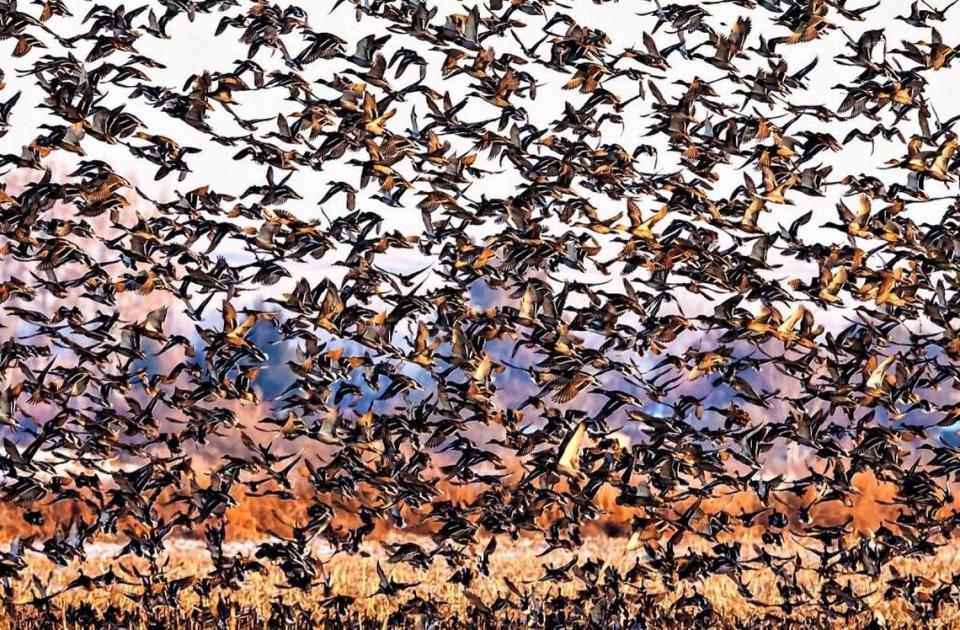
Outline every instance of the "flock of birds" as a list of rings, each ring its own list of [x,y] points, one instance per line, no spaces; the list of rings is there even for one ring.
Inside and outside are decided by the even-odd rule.
[[[81,561],[98,541],[119,540],[114,569],[72,580],[65,591],[124,585],[145,611],[176,604],[183,592],[241,588],[248,575],[275,566],[287,587],[316,595],[330,615],[348,617],[354,598],[331,590],[318,544],[337,554],[361,554],[376,527],[427,532],[387,547],[377,591],[397,624],[444,625],[444,607],[417,584],[394,580],[389,565],[447,563],[478,624],[511,615],[529,626],[636,627],[715,624],[718,614],[696,585],[712,575],[730,579],[762,622],[879,623],[866,599],[876,593],[905,602],[919,623],[960,602],[960,572],[947,582],[889,570],[898,559],[932,557],[953,541],[960,519],[951,490],[960,462],[950,429],[960,420],[960,327],[957,117],[941,120],[928,87],[934,76],[951,71],[956,51],[942,37],[951,9],[915,1],[896,17],[919,38],[888,43],[883,23],[866,29],[881,5],[840,0],[732,0],[619,3],[640,44],[615,43],[600,25],[572,17],[573,0],[498,0],[445,13],[426,0],[340,0],[300,7],[257,0],[165,0],[132,8],[88,3],[76,33],[57,27],[82,5],[61,0],[0,1],[1,82],[0,299],[0,422],[4,426],[0,496],[33,531],[0,552],[4,602],[55,620],[60,594],[28,569],[31,555],[65,566]],[[179,47],[174,33],[198,21],[214,38],[243,46],[245,58],[166,87],[150,79],[166,65],[138,51],[146,40]],[[471,595],[499,544],[530,536],[544,545],[543,582],[574,585],[574,595],[539,594],[503,575],[496,601]],[[240,495],[271,498],[283,522],[249,554],[223,551],[228,511]],[[179,189],[179,183],[212,167],[203,155],[217,145],[264,175],[243,190]],[[629,517],[616,544],[629,568],[578,553],[592,524],[605,522],[604,493]],[[210,574],[172,579],[164,556],[171,540],[190,534],[207,540]],[[859,528],[851,515],[864,477],[893,490],[881,525]],[[56,119],[16,151],[8,141],[31,106],[20,96],[27,86],[41,94],[37,109]],[[325,31],[325,14],[356,11],[355,33]],[[752,575],[771,572],[779,597],[763,600],[751,591]],[[810,76],[826,65],[846,80],[815,95]],[[269,369],[290,374],[286,387],[266,397],[260,382]],[[243,103],[268,98],[274,114],[250,118]],[[171,120],[169,136],[148,129],[146,112]],[[275,625],[302,618],[278,597]],[[138,172],[169,186],[164,197],[134,180]],[[647,592],[652,583],[683,595],[665,604]],[[816,52],[830,38],[841,38],[843,51],[827,59]],[[237,409],[266,409],[254,426],[242,426]],[[711,12],[734,4],[739,18],[723,26]],[[849,585],[856,575],[878,580],[868,593]],[[276,347],[293,348],[291,360],[270,364]],[[843,158],[870,145],[870,164]],[[304,190],[320,187],[319,207],[304,203]],[[805,571],[821,579],[814,591],[800,582]],[[124,160],[93,158],[106,145]],[[91,610],[76,623],[107,624]],[[26,597],[12,585],[31,579]]]

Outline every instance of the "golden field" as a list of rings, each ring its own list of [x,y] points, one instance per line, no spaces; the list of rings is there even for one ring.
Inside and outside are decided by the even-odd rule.
[[[136,570],[145,571],[146,563],[137,564],[128,559],[112,561],[117,545],[97,545],[85,562],[58,568],[31,554],[28,571],[38,579],[9,582],[1,629],[38,627],[81,628],[129,627],[133,628],[412,627],[546,627],[543,615],[561,602],[584,598],[583,612],[590,616],[591,598],[585,589],[593,589],[593,599],[603,599],[605,579],[592,583],[591,575],[571,569],[567,581],[544,581],[545,567],[560,567],[573,557],[567,552],[555,551],[541,558],[542,547],[527,539],[511,543],[502,538],[490,562],[490,577],[477,575],[469,588],[450,581],[454,571],[439,557],[426,572],[402,563],[388,564],[386,549],[379,543],[364,544],[362,556],[333,555],[318,545],[314,554],[322,563],[322,579],[310,590],[289,589],[278,570],[270,568],[249,575],[240,589],[232,592],[218,589],[202,594],[202,581],[212,568],[202,542],[180,540],[162,558],[164,579],[151,585],[153,608],[147,609],[139,602],[144,586],[76,587],[49,600],[46,621],[30,602],[39,595],[55,593],[81,576],[97,576],[111,569],[121,580],[131,580]],[[884,591],[889,580],[924,575],[916,596],[920,606],[928,605],[933,591],[953,581],[960,570],[960,546],[946,546],[932,558],[891,561],[878,581],[861,576],[836,576],[836,583],[863,597],[863,612],[832,618],[823,615],[816,604],[830,587],[812,570],[800,570],[796,576],[810,604],[797,607],[788,617],[780,609],[774,574],[767,568],[745,571],[743,580],[754,598],[748,602],[731,578],[716,574],[701,580],[679,581],[673,590],[658,575],[644,574],[634,582],[618,584],[625,600],[636,603],[638,619],[649,616],[644,627],[702,627],[703,619],[687,612],[698,594],[705,597],[714,627],[841,627],[926,627],[949,628],[960,626],[960,608],[952,604],[941,607],[933,620],[918,622],[917,608],[900,599],[891,602]],[[644,551],[627,552],[626,539],[591,537],[577,552],[579,566],[589,559],[625,575],[638,563],[647,560]],[[393,581],[419,584],[393,597],[375,594],[379,584],[376,568],[378,561]],[[817,567],[816,556],[789,542],[782,551],[799,555],[805,567]],[[344,614],[338,615],[336,605],[328,600],[333,594],[355,598]],[[229,544],[229,552],[252,556],[257,546],[252,543]],[[436,611],[431,615],[418,613],[418,597],[433,603]],[[181,589],[168,605],[160,603],[172,583]],[[525,611],[506,580],[529,597]],[[430,549],[428,538],[409,538]],[[697,549],[678,549],[678,557]],[[687,608],[677,603],[687,597]],[[277,603],[285,604],[282,617]]]
[[[716,541],[740,545],[741,585],[722,571],[695,572],[696,559],[715,555],[703,539],[687,534],[675,550],[678,575],[666,582],[649,552],[662,549],[671,532],[644,531],[642,538],[648,548],[628,549],[629,523],[641,510],[618,507],[612,494],[601,492],[596,501],[604,515],[584,530],[584,543],[573,552],[547,549],[540,539],[498,536],[487,576],[478,571],[478,562],[489,539],[484,533],[475,546],[462,549],[464,561],[452,564],[438,554],[427,571],[388,558],[397,543],[414,542],[429,552],[437,547],[430,528],[409,515],[407,532],[396,532],[382,519],[366,538],[359,555],[335,554],[319,537],[308,547],[320,570],[309,589],[290,588],[274,563],[255,556],[259,545],[277,535],[288,538],[307,503],[241,496],[224,515],[226,530],[225,556],[261,563],[233,590],[209,585],[214,574],[202,532],[183,531],[168,538],[151,574],[148,560],[128,554],[118,558],[126,539],[122,534],[89,544],[85,558],[57,567],[40,553],[26,552],[22,579],[3,579],[4,610],[0,630],[26,628],[330,628],[581,627],[596,608],[618,593],[638,627],[843,627],[855,628],[960,627],[960,608],[952,602],[960,590],[960,543],[942,545],[932,555],[893,559],[877,578],[847,574],[840,566],[819,574],[818,542],[802,536],[803,526],[784,529],[784,545],[764,547],[780,561],[752,563],[761,546],[762,519],[754,528],[720,532]],[[851,547],[883,527],[894,528],[897,507],[889,504],[893,487],[861,474],[854,480],[859,492],[850,508],[835,501],[818,504],[810,513],[816,523],[829,526],[851,519],[845,543]],[[43,540],[70,515],[50,511],[44,527],[28,527],[5,505],[2,533],[6,541],[16,536]],[[760,506],[754,496],[742,495],[703,501],[703,514],[725,512],[732,517]],[[392,597],[375,594],[379,586],[377,562],[393,581],[418,584]],[[784,611],[778,585],[786,574],[800,587],[792,608]],[[445,497],[465,504],[473,498],[461,488],[443,488]],[[338,516],[331,525],[340,531],[350,531],[357,522],[347,514]],[[473,570],[469,587],[452,578],[463,566]],[[576,565],[547,580],[548,569],[565,566],[576,555]],[[110,576],[111,585],[94,584],[92,578]],[[856,608],[840,602],[846,595],[860,602]],[[769,568],[774,565],[783,565],[780,578]],[[706,519],[699,518],[694,528],[700,532]],[[591,561],[595,571],[583,569]]]

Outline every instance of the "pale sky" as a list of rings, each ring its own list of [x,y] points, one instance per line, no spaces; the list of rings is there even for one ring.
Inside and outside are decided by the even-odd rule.
[[[124,105],[152,131],[203,150],[187,159],[193,170],[181,183],[174,174],[154,183],[155,165],[133,159],[123,146],[109,146],[89,136],[82,142],[88,158],[105,159],[154,198],[169,200],[174,189],[184,192],[206,184],[218,192],[239,196],[249,185],[265,181],[266,166],[231,158],[242,146],[224,147],[140,100],[128,100],[128,89],[109,85],[104,107]],[[909,1],[885,1],[861,22],[851,22],[830,11],[839,27],[813,43],[780,47],[792,73],[819,57],[820,63],[809,75],[808,88],[789,97],[794,104],[821,105],[836,110],[846,93],[837,84],[851,84],[861,69],[832,62],[834,56],[853,53],[847,35],[855,41],[866,29],[885,28],[887,50],[901,47],[901,40],[931,40],[930,30],[914,28],[894,17],[910,13]],[[246,46],[237,41],[241,31],[230,27],[216,39],[212,34],[223,15],[234,16],[247,8],[245,4],[219,15],[198,14],[192,23],[180,16],[170,24],[168,41],[145,34],[136,42],[138,52],[162,62],[166,69],[145,69],[154,84],[182,92],[189,76],[203,71],[232,70],[235,61],[246,57]],[[543,37],[542,26],[560,10],[582,24],[604,30],[610,38],[609,53],[643,45],[643,32],[653,32],[657,17],[637,15],[656,8],[655,2],[613,2],[601,4],[577,0],[567,7],[549,5],[544,16],[515,12],[513,18],[526,24],[517,33],[527,47]],[[12,128],[0,141],[2,152],[15,153],[37,134],[37,125],[62,123],[39,105],[41,95],[32,78],[18,75],[48,51],[36,49],[23,59],[4,59],[7,87],[0,94],[3,101],[22,89],[23,95],[14,111]],[[366,159],[362,152],[326,165],[321,172],[300,169],[288,183],[305,198],[283,207],[303,219],[327,220],[345,214],[343,195],[330,200],[321,211],[317,203],[331,181],[342,180],[359,187],[359,169],[342,163],[351,157]],[[731,106],[725,117],[698,108],[696,117],[716,123],[737,113],[743,100],[732,91],[743,88],[724,78],[724,72],[699,59],[685,60],[676,52],[669,57],[670,69],[661,72],[633,63],[626,65],[649,73],[668,101],[674,101],[684,89],[673,82],[697,77],[716,82],[718,100]],[[658,147],[659,157],[639,156],[637,170],[670,173],[677,163],[659,138],[646,136],[654,100],[649,94],[623,111],[624,125],[604,124],[601,138],[587,139],[590,144],[619,143],[629,151],[642,142]],[[834,166],[832,179],[860,173],[906,184],[905,170],[881,170],[882,165],[905,155],[905,144],[880,138],[872,155],[869,144],[854,141],[838,153],[823,152],[809,163]],[[768,233],[811,210],[815,217],[800,233],[807,240],[844,244],[846,235],[816,226],[836,219],[835,206],[845,188],[833,185],[821,200],[793,191],[788,196],[794,205],[777,205],[758,219]],[[539,80],[536,99],[514,99],[526,110],[531,124],[542,128],[562,116],[564,101],[579,107],[590,96],[561,88],[569,76],[532,63],[522,66]],[[386,22],[365,17],[359,24],[349,2],[329,13],[331,2],[306,2],[311,29],[334,33],[348,40],[347,53],[352,53],[357,40],[369,34],[386,35]],[[400,46],[415,48],[431,65],[425,82],[439,92],[448,91],[455,102],[468,93],[474,80],[465,74],[442,80],[437,70],[445,55],[427,43],[396,33],[382,50],[388,59]],[[358,198],[358,209],[375,211],[384,217],[384,229],[416,234],[424,230],[414,190],[407,192],[405,208],[392,208],[370,198],[377,188],[371,184]],[[296,112],[298,104],[286,99],[285,88],[237,93],[238,111],[244,118],[263,118]],[[464,196],[470,199],[507,196],[521,179],[510,164],[480,159],[476,165],[494,172],[474,182]],[[955,67],[924,74],[930,81],[925,93],[941,121],[960,113]],[[313,264],[289,263],[292,278],[262,292],[278,297],[300,277],[340,279],[346,269],[328,264],[345,256],[344,250]],[[759,183],[761,174],[735,157],[730,165],[718,167],[713,197],[722,197],[743,183],[744,172]],[[435,257],[425,257],[414,250],[392,251],[377,259],[380,267],[408,271],[435,263]],[[745,10],[735,4],[686,3],[708,9],[707,22],[724,34]],[[826,125],[806,116],[789,129],[829,132],[840,141],[852,127],[868,130],[875,123],[864,119]],[[757,47],[761,34],[767,39],[788,34],[787,28],[769,23],[770,13],[758,8],[748,13],[754,22],[746,46]],[[415,104],[421,127],[428,113],[419,94],[398,104],[389,128],[401,133],[411,126],[411,105]],[[48,25],[62,35],[84,31],[80,21],[93,2],[71,3],[74,18],[54,18]],[[791,277],[812,278],[817,272],[815,266],[794,263],[765,273],[785,285]],[[311,63],[301,74],[311,81],[354,66],[338,59]],[[228,113],[215,103],[208,122],[223,135],[245,135]],[[938,221],[947,202],[909,206],[905,214],[919,223]],[[460,116],[466,122],[498,117],[500,110],[473,97]],[[608,278],[564,270],[555,275],[561,280],[610,281],[603,290],[622,291],[619,274]],[[604,218],[625,210],[625,204],[580,189]],[[604,86],[625,100],[638,93],[637,81],[625,76],[605,81]],[[848,325],[839,308],[827,313],[808,303],[817,321],[833,329]],[[779,104],[773,111],[752,101],[745,112],[771,116],[779,126],[791,120]],[[736,62],[742,74],[769,67],[767,60],[754,53]],[[689,294],[683,304],[688,315],[711,310],[715,303]],[[61,175],[73,169],[78,157],[60,151],[50,165]],[[267,70],[286,70],[281,56],[264,50],[255,58]],[[498,53],[522,51],[510,36],[485,40]],[[387,75],[394,88],[406,87],[416,78],[417,68],[411,68],[398,80],[391,68]],[[653,35],[661,50],[677,40],[668,23]],[[927,181],[930,196],[954,194],[956,186]],[[427,2],[439,8],[438,18],[464,8],[459,2]],[[292,56],[306,45],[295,32],[284,39]],[[493,223],[470,229],[475,240],[503,228]],[[898,125],[907,138],[919,128],[914,115]],[[460,138],[448,137],[460,155],[472,148]],[[653,199],[638,199],[645,215],[658,209]],[[258,137],[277,129],[274,121],[259,124]],[[84,40],[73,53],[82,59],[92,46]],[[333,99],[337,93],[318,85],[316,94]],[[705,38],[700,32],[688,36],[691,48]],[[584,227],[551,225],[552,233]],[[126,57],[116,53],[104,60],[118,64]],[[0,46],[8,56],[14,44],[7,39]],[[883,125],[892,124],[889,107],[882,114]],[[619,247],[602,252],[602,260],[615,255]],[[544,59],[549,55],[549,40],[539,50]],[[37,13],[38,7],[23,3],[21,10]],[[552,32],[561,34],[566,27],[556,23]],[[413,178],[410,162],[400,167]],[[884,44],[879,45],[874,57],[882,56]],[[238,264],[246,254],[234,251]],[[855,196],[844,201],[855,207]],[[710,45],[698,50],[709,55]],[[60,47],[50,39],[52,51]]]

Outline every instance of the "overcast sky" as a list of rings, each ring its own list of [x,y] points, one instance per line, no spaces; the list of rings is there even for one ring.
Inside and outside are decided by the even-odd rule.
[[[180,182],[174,173],[155,183],[155,165],[133,159],[123,146],[109,146],[89,136],[83,143],[88,158],[103,158],[156,199],[167,200],[176,189],[184,192],[206,184],[216,191],[239,196],[249,185],[265,181],[266,167],[247,160],[232,159],[242,145],[226,148],[140,100],[130,100],[128,88],[109,87],[103,106],[124,106],[142,120],[151,132],[169,136],[183,144],[202,148],[202,153],[188,157],[193,172]],[[851,22],[830,11],[838,27],[813,43],[779,48],[794,72],[818,57],[820,63],[809,75],[808,89],[790,96],[792,103],[838,108],[846,92],[834,86],[852,83],[860,69],[838,65],[834,56],[854,53],[849,44],[869,28],[885,28],[886,40],[874,54],[900,47],[902,39],[931,41],[932,33],[894,18],[910,13],[909,1],[884,1],[862,22]],[[248,2],[218,15],[198,14],[192,22],[180,16],[169,25],[170,40],[145,35],[136,41],[137,51],[166,65],[162,69],[145,69],[154,84],[180,91],[191,76],[204,71],[228,71],[248,52],[238,40],[242,30],[228,27],[220,37],[212,37],[220,19],[247,10]],[[544,16],[515,12],[513,18],[525,23],[518,36],[527,47],[541,39],[545,23],[559,11],[584,24],[607,32],[610,52],[643,45],[643,33],[652,33],[661,50],[678,41],[669,23],[657,28],[657,15],[639,15],[657,9],[654,2],[612,2],[600,4],[578,0],[566,6],[549,5]],[[3,152],[16,153],[37,134],[39,124],[62,123],[39,105],[42,95],[33,78],[18,75],[41,56],[60,47],[50,39],[50,51],[35,48],[26,58],[4,61],[7,86],[0,99],[22,90],[9,133],[0,140]],[[345,214],[342,195],[319,207],[317,202],[332,181],[343,180],[359,187],[359,168],[343,164],[349,157],[366,158],[360,153],[326,165],[322,171],[298,170],[289,182],[305,199],[284,206],[300,218],[325,220]],[[667,151],[661,139],[648,137],[653,100],[649,94],[623,111],[624,126],[606,123],[601,137],[587,140],[596,144],[617,143],[630,150],[642,143],[652,143],[659,151],[657,158],[639,156],[637,170],[668,173],[676,168],[676,157]],[[885,163],[905,155],[903,143],[878,140],[873,155],[869,143],[853,142],[838,153],[823,152],[809,164],[833,165],[836,179],[848,174],[879,175],[888,183],[907,181],[903,170],[881,170]],[[838,231],[819,229],[817,225],[836,219],[835,206],[845,188],[833,186],[822,200],[791,192],[792,205],[777,205],[760,217],[760,224],[768,233],[813,209],[815,218],[800,232],[807,239],[843,244],[847,237]],[[718,100],[733,107],[726,115],[736,115],[744,99],[734,93],[744,87],[724,78],[726,73],[697,58],[688,60],[675,53],[668,57],[671,67],[662,73],[642,66],[670,102],[685,89],[676,83],[698,77],[715,82]],[[561,88],[570,76],[542,66],[526,64],[539,83],[535,100],[518,98],[533,125],[545,127],[562,115],[565,101],[579,106],[590,96]],[[311,30],[332,32],[348,40],[348,53],[362,36],[386,34],[387,22],[366,18],[357,23],[352,5],[346,1],[331,13],[332,2],[304,2]],[[449,91],[455,102],[467,94],[474,80],[465,74],[443,80],[437,72],[445,54],[427,43],[396,33],[383,49],[388,59],[401,46],[414,48],[431,63],[425,82],[439,92]],[[405,197],[406,207],[394,209],[370,198],[377,188],[371,184],[360,197],[359,208],[379,212],[385,219],[384,229],[418,234],[424,228],[413,190]],[[298,110],[284,88],[236,93],[238,114],[246,118],[271,118]],[[477,164],[493,172],[474,182],[464,195],[470,199],[507,196],[522,179],[511,166],[482,159]],[[930,81],[925,93],[941,121],[960,113],[956,89],[956,67],[924,74]],[[300,276],[341,278],[345,268],[328,266],[346,254],[342,251],[314,264],[290,263],[292,278],[268,290],[274,295],[288,289]],[[730,166],[718,167],[713,196],[722,197],[744,182],[744,172],[759,183],[760,173],[735,158]],[[768,21],[774,14],[758,9],[748,12],[753,22],[746,46],[758,47],[760,39],[788,35],[788,29]],[[717,32],[726,33],[745,9],[732,4],[680,3],[705,7],[711,15],[706,20]],[[408,271],[428,266],[435,261],[412,250],[393,251],[377,260],[382,267]],[[873,123],[862,118],[852,122],[821,124],[806,116],[790,129],[829,132],[841,140],[853,126],[868,129]],[[48,25],[62,35],[85,31],[81,21],[94,2],[70,2],[73,18],[54,17]],[[396,105],[397,113],[388,126],[401,134],[411,126],[411,106],[417,106],[421,127],[427,114],[419,94]],[[208,122],[224,136],[246,134],[222,107],[216,104]],[[311,81],[348,68],[362,70],[336,59],[310,64],[301,74]],[[471,121],[498,117],[500,110],[474,97],[460,118]],[[918,222],[937,222],[945,202],[911,206],[905,213]],[[767,273],[785,284],[792,277],[812,278],[816,268],[792,263]],[[581,190],[604,217],[623,212],[626,204]],[[604,86],[627,100],[638,92],[638,81],[626,76],[607,81]],[[771,109],[752,101],[746,108],[786,125],[791,118],[780,103]],[[736,62],[742,75],[768,66],[769,61],[754,53]],[[60,174],[71,171],[78,158],[60,151],[48,164]],[[267,70],[287,70],[280,55],[263,51],[255,58]],[[522,51],[510,36],[485,40],[497,53]],[[687,314],[711,310],[713,303],[695,295],[686,295]],[[827,314],[812,307],[819,323],[846,325],[839,309]],[[427,2],[439,8],[436,24],[448,13],[466,10],[458,2]],[[928,181],[927,190],[930,195],[955,194],[955,186]],[[294,56],[307,44],[294,32],[283,39]],[[395,88],[411,84],[418,70],[412,67],[399,80],[388,74]],[[504,227],[491,223],[470,229],[476,239]],[[906,137],[918,129],[914,115],[898,124]],[[277,128],[272,120],[260,124],[256,134],[260,138]],[[698,108],[697,119],[718,122],[724,118]],[[72,53],[85,58],[92,44],[83,40]],[[645,213],[652,213],[658,206],[650,199],[638,199]],[[452,137],[455,152],[465,153],[473,147]],[[701,32],[688,35],[691,48],[705,38]],[[318,85],[317,93],[330,99],[337,93]],[[558,280],[581,278],[575,272],[564,270]],[[40,8],[23,2],[20,9],[36,14]],[[615,276],[607,290],[620,291],[620,279]],[[15,43],[8,40],[0,43],[7,56]],[[125,55],[115,54],[104,61],[120,63]],[[887,108],[881,122],[891,124],[892,116]],[[553,225],[553,231],[585,228]],[[591,274],[581,280],[612,280]],[[549,40],[540,49],[541,56],[548,56]],[[558,24],[551,30],[560,34],[565,26]],[[402,167],[412,179],[411,164]],[[855,206],[856,198],[846,198],[847,205]]]

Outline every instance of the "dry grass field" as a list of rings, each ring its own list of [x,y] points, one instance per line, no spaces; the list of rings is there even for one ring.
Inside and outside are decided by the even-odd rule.
[[[257,555],[258,548],[277,534],[289,539],[301,504],[284,505],[266,498],[238,497],[237,505],[226,512],[224,556],[256,564],[233,588],[221,587],[202,533],[185,531],[168,539],[151,567],[146,557],[120,553],[127,539],[121,534],[88,546],[85,557],[57,567],[41,553],[24,552],[22,578],[3,578],[4,610],[0,630],[26,628],[247,628],[516,627],[610,627],[606,617],[612,601],[623,607],[620,619],[634,619],[637,627],[842,627],[855,628],[960,627],[960,542],[944,544],[927,555],[908,553],[885,564],[877,577],[847,574],[833,555],[829,571],[821,571],[818,542],[783,530],[783,545],[764,545],[760,538],[763,526],[719,533],[716,542],[738,547],[740,570],[732,572],[708,563],[719,554],[701,538],[687,535],[676,547],[674,565],[667,569],[657,557],[670,534],[645,531],[641,547],[630,550],[625,526],[636,512],[617,505],[603,492],[596,498],[604,516],[585,530],[584,543],[573,552],[547,548],[541,539],[500,536],[487,568],[478,562],[490,538],[482,534],[474,547],[446,546],[463,554],[463,562],[451,562],[439,552],[425,570],[391,557],[401,543],[414,543],[426,550],[437,549],[428,526],[411,525],[401,534],[380,521],[355,555],[338,554],[319,538],[309,544],[309,555],[316,563],[316,576],[308,588],[291,588],[277,564]],[[894,521],[890,487],[862,474],[855,479],[859,494],[851,509],[834,502],[821,504],[811,514],[815,522],[827,526],[849,522],[848,549]],[[50,513],[45,527],[27,527],[8,510],[0,533],[6,539],[50,536],[55,523],[69,521],[67,514]],[[705,500],[704,513],[725,512],[732,516],[758,508],[754,496]],[[379,593],[378,562],[391,580],[413,585],[390,597]],[[339,516],[332,526],[347,532],[357,523]],[[444,487],[447,498],[467,502],[472,497]],[[10,558],[3,556],[10,543],[0,543],[0,576]],[[752,562],[765,549],[773,558]],[[785,584],[799,588],[784,599]]]
[[[893,561],[876,581],[860,575],[823,581],[814,570],[799,570],[796,578],[808,603],[783,611],[775,575],[767,568],[744,572],[743,581],[753,597],[748,601],[730,576],[718,575],[670,585],[660,576],[636,568],[650,563],[644,551],[627,552],[625,539],[593,537],[577,550],[577,568],[592,560],[603,568],[605,577],[575,568],[560,573],[567,581],[546,579],[546,567],[561,567],[573,557],[559,550],[541,557],[542,547],[528,540],[501,542],[489,566],[489,577],[477,574],[468,588],[456,582],[454,573],[440,558],[426,571],[386,561],[395,539],[364,545],[361,557],[338,556],[319,546],[313,551],[322,564],[322,580],[307,590],[284,588],[281,573],[271,567],[251,574],[237,590],[203,588],[211,566],[202,542],[180,540],[162,558],[164,578],[146,586],[115,585],[74,589],[33,606],[39,593],[55,594],[69,584],[112,570],[118,581],[136,581],[136,572],[147,569],[128,560],[111,561],[119,546],[97,545],[85,562],[57,568],[33,555],[28,565],[35,579],[7,582],[6,609],[0,628],[205,628],[422,627],[562,627],[565,616],[572,628],[591,618],[612,597],[607,589],[617,589],[633,610],[638,627],[844,627],[853,628],[960,627],[960,608],[946,602],[930,619],[922,620],[921,610],[931,606],[938,590],[955,582],[960,568],[960,546],[942,547],[933,558]],[[846,592],[862,599],[863,609],[827,615],[823,603],[836,600],[836,592]],[[378,594],[377,562],[393,581],[418,584],[393,597]],[[578,618],[559,608],[571,598],[583,597],[585,589],[591,592],[586,609],[577,610]],[[909,583],[914,575],[921,576],[912,595],[889,592],[890,584]],[[786,545],[808,567],[817,567],[817,558],[797,545]],[[228,553],[253,556],[255,543],[228,544]],[[142,605],[144,589],[152,592],[149,606]],[[628,579],[614,582],[612,569]],[[682,549],[677,556],[696,553],[696,549]],[[429,547],[429,540],[413,539]]]

